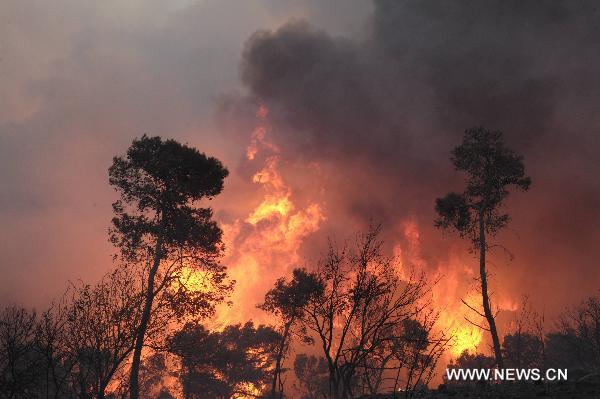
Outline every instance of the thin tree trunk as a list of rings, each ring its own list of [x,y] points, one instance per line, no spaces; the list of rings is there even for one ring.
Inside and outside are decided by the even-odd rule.
[[[479,225],[480,229],[479,236],[480,271],[482,298],[484,314],[487,320],[492,338],[495,357],[498,369],[504,367],[499,338],[494,317],[491,310],[487,284],[486,261],[486,241],[484,219],[483,211],[479,211]]]
[[[162,232],[163,226],[161,221],[161,230],[157,239],[154,260],[152,267],[149,272],[148,283],[143,311],[136,337],[130,376],[130,399],[139,399],[139,371],[141,359],[141,354],[144,342],[144,338],[149,322],[154,296],[154,279],[159,267],[162,255]]]
[[[285,348],[285,345],[290,328],[293,321],[285,323],[280,346],[278,349],[275,368],[274,373],[272,384],[271,397],[272,399],[276,399],[277,395],[276,393],[278,384],[277,384],[280,379],[281,369],[281,365]]]

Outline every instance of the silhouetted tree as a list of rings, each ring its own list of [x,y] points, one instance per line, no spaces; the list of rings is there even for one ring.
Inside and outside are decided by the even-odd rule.
[[[503,356],[507,367],[516,368],[541,368],[543,365],[543,343],[538,336],[525,332],[516,332],[518,333],[509,334],[504,337],[502,349],[503,351]]]
[[[424,276],[410,276],[408,281],[401,281],[395,270],[393,260],[382,255],[382,241],[376,239],[381,229],[378,226],[359,238],[355,252],[349,252],[345,249],[339,250],[331,245],[325,259],[319,266],[318,275],[324,285],[323,294],[308,303],[304,325],[315,334],[327,362],[330,378],[330,390],[332,398],[343,399],[352,397],[356,374],[358,367],[379,348],[391,339],[387,331],[407,318],[413,318],[421,310],[420,301],[428,290]]]
[[[397,390],[400,380],[400,376],[403,371],[407,374],[406,384],[410,386],[409,375],[414,369],[409,366],[416,366],[417,358],[425,351],[429,344],[428,339],[428,331],[417,321],[413,319],[405,319],[395,325],[391,325],[384,333],[387,338],[367,357],[359,365],[357,372],[360,378],[359,383],[362,389],[362,393],[371,396],[375,396],[383,390],[391,390],[389,384],[385,384],[386,380],[393,380],[393,392]],[[395,379],[393,376],[395,371]]]
[[[8,343],[0,352],[0,366],[3,358],[8,360],[10,387],[6,387],[6,378],[0,377],[0,396],[9,390],[26,388],[27,393],[20,392],[16,397],[75,398],[105,398],[106,389],[133,349],[136,328],[141,311],[142,296],[135,281],[126,269],[118,269],[106,276],[96,285],[71,285],[69,291],[38,317],[19,308],[9,308],[5,312],[0,323],[0,342]]]
[[[278,279],[273,288],[266,293],[264,303],[258,307],[273,314],[282,319],[281,340],[278,346],[271,390],[271,395],[272,399],[276,399],[276,391],[279,386],[279,396],[283,398],[283,385],[281,379],[282,367],[282,363],[289,344],[292,328],[296,322],[301,320],[304,315],[304,309],[310,301],[322,295],[323,289],[323,285],[316,274],[307,272],[306,270],[296,268],[293,272],[293,277],[289,282],[282,278]]]
[[[411,397],[417,388],[426,386],[432,377],[438,361],[452,339],[441,331],[436,331],[435,326],[439,315],[432,310],[423,309],[418,316],[419,320],[412,318],[408,318],[392,326],[386,333],[388,339],[359,365],[359,371],[364,394],[370,397],[374,397],[383,392],[393,392],[392,398],[396,398],[400,387],[403,391],[405,398]]]
[[[35,348],[36,313],[16,306],[10,306],[3,309],[0,316],[0,397],[7,398],[25,398],[35,396],[40,379],[39,369],[40,363]]]
[[[501,132],[492,131],[479,127],[466,130],[462,143],[452,151],[452,161],[456,170],[466,173],[466,187],[462,194],[452,192],[436,200],[435,209],[440,217],[435,222],[436,227],[456,229],[461,237],[470,239],[474,250],[478,251],[483,314],[472,308],[487,320],[493,343],[495,357],[498,367],[503,368],[501,348],[488,290],[488,277],[486,269],[486,252],[490,247],[487,237],[494,235],[509,222],[510,216],[502,212],[502,206],[509,193],[509,188],[514,187],[525,191],[530,187],[531,179],[526,176],[522,156],[516,154],[506,146]]]
[[[294,362],[294,372],[298,381],[299,389],[303,394],[301,399],[321,399],[326,398],[329,392],[328,380],[329,375],[327,361],[322,357],[318,357],[301,353],[296,356]]]
[[[72,364],[71,376],[73,388],[80,398],[94,397],[101,399],[105,397],[105,391],[113,377],[133,351],[137,330],[141,317],[141,305],[144,299],[136,280],[128,269],[118,268],[105,276],[95,285],[72,285],[70,298],[62,312],[65,316],[62,334],[65,348],[71,358],[67,360]]]
[[[226,399],[243,396],[257,396],[266,390],[273,365],[277,346],[281,338],[280,334],[270,327],[261,325],[255,328],[252,322],[248,322],[244,325],[227,326],[222,332],[210,332],[201,325],[188,323],[170,339],[169,350],[181,358],[181,368],[180,379],[186,399],[209,399],[213,398]]]
[[[547,367],[559,368],[559,367],[582,371],[586,373],[600,373],[600,297],[590,297],[577,306],[566,311],[560,318],[557,324],[557,330],[546,335],[546,349]]]
[[[145,358],[141,365],[140,372],[140,397],[146,399],[153,399],[157,397],[167,397],[172,394],[167,387],[169,377],[177,377],[176,368],[169,361],[169,353],[157,352]]]
[[[513,368],[543,368],[545,360],[545,355],[543,325],[543,318],[534,310],[529,301],[529,297],[525,295],[515,318],[515,330],[510,334],[505,335],[502,348],[503,357],[507,366]]]
[[[175,315],[182,315],[187,311],[199,316],[205,316],[213,312],[215,303],[223,300],[224,293],[229,287],[225,282],[225,269],[217,262],[222,250],[220,229],[212,219],[212,209],[197,206],[200,200],[214,197],[222,191],[224,179],[229,173],[217,159],[204,155],[197,150],[172,140],[144,136],[134,140],[125,157],[115,157],[109,171],[109,181],[120,194],[120,199],[113,204],[114,214],[111,240],[120,250],[124,260],[142,265],[145,271],[144,287],[145,297],[140,321],[137,327],[130,376],[130,398],[135,399],[139,396],[138,377],[142,350],[156,297],[162,294],[165,304],[170,304]],[[200,271],[207,281],[206,290],[191,290],[181,282],[185,267]]]
[[[384,382],[385,374],[393,369],[392,362],[394,358],[394,344],[398,339],[398,331],[394,328],[384,334],[389,335],[389,339],[385,341],[375,349],[373,350],[371,354],[362,361],[357,368],[358,383],[362,389],[362,393],[373,396],[380,392],[380,389]]]
[[[427,386],[433,376],[440,357],[444,354],[453,337],[442,331],[435,331],[435,326],[439,315],[430,310],[429,312],[423,311],[424,315],[420,315],[420,321],[416,319],[405,319],[397,329],[401,332],[395,336],[391,350],[395,361],[394,367],[396,371],[393,388],[393,398],[397,396],[401,373],[403,373],[405,380],[403,388],[405,398],[412,397],[417,388]]]
[[[39,384],[38,388],[40,395],[46,398],[55,398],[55,399],[72,396],[69,383],[72,372],[74,366],[68,349],[66,345],[65,334],[66,315],[64,301],[53,302],[49,309],[42,313],[36,324],[35,339],[35,349],[38,353],[40,357],[43,376],[43,383]]]

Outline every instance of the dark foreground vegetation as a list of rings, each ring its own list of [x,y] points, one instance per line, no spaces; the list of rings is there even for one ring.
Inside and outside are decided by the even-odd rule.
[[[360,350],[353,338],[343,344],[339,359],[326,359],[327,354],[317,338],[315,355],[299,353],[287,363],[288,348],[294,339],[313,341],[306,333],[310,319],[299,318],[286,340],[281,332],[285,326],[256,326],[252,323],[226,326],[222,331],[210,331],[197,322],[187,323],[162,337],[162,344],[150,347],[140,367],[140,398],[206,398],[271,397],[274,380],[277,397],[312,399],[335,397],[330,393],[339,385],[346,384],[351,393],[336,397],[421,398],[528,398],[532,397],[563,398],[597,397],[600,391],[600,298],[591,298],[568,312],[556,323],[556,329],[546,333],[529,329],[535,324],[522,324],[523,328],[505,336],[502,349],[507,368],[568,368],[568,382],[528,382],[497,384],[448,381],[435,390],[425,388],[436,363],[434,347],[442,344],[427,326],[411,318],[404,319],[394,330],[381,333],[377,347],[361,357],[353,352]],[[106,288],[116,289],[105,281],[96,287],[78,286],[68,302],[40,314],[16,307],[7,307],[0,313],[0,398],[119,398],[129,396],[127,384],[134,329],[127,326],[119,314],[124,311],[101,301],[115,298]],[[448,368],[492,368],[496,364],[493,356],[463,353]],[[351,375],[341,382],[335,380],[335,372],[343,376]],[[284,379],[295,381],[285,386],[278,383]],[[305,273],[297,269],[295,276]],[[354,371],[344,371],[355,365]],[[394,386],[397,395],[390,394]]]
[[[427,390],[441,357],[453,342],[452,332],[440,330],[436,323],[439,315],[429,299],[433,283],[421,272],[405,270],[401,278],[396,271],[395,258],[387,257],[379,226],[372,227],[349,244],[330,243],[321,261],[279,278],[258,307],[272,315],[273,325],[255,325],[252,321],[209,329],[209,320],[235,287],[220,260],[223,250],[222,233],[203,201],[220,194],[227,171],[219,161],[172,140],[145,137],[135,140],[125,156],[115,158],[108,179],[121,197],[112,205],[115,213],[109,237],[117,249],[114,268],[97,284],[74,283],[49,308],[39,313],[11,305],[0,310],[0,398],[225,398],[401,398],[458,398],[593,397],[598,394],[597,375],[600,370],[600,298],[590,298],[562,315],[547,332],[541,317],[525,300],[516,319],[515,329],[502,337],[497,331],[488,285],[486,254],[492,247],[489,239],[510,220],[501,208],[511,188],[528,189],[530,182],[524,172],[523,159],[505,147],[501,133],[478,128],[466,131],[464,142],[453,151],[454,166],[467,175],[464,193],[447,195],[436,202],[439,228],[452,228],[473,244],[473,251],[479,255],[481,305],[465,303],[484,323],[478,324],[491,334],[493,356],[464,353],[447,367],[452,368],[568,368],[570,381],[553,384],[528,383],[492,384],[449,381],[436,390]]]
[[[494,385],[479,385],[456,387],[442,386],[434,390],[423,390],[414,392],[412,397],[416,399],[460,399],[464,398],[477,399],[531,399],[535,398],[546,399],[593,399],[597,398],[600,391],[600,381],[583,381],[579,382],[569,382],[553,384],[529,383],[510,383]],[[393,398],[393,394],[382,394],[375,396],[367,396],[362,398],[390,399]]]

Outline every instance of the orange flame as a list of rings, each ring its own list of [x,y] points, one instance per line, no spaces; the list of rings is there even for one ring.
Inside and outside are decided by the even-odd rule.
[[[474,272],[457,257],[453,257],[449,262],[437,266],[437,274],[442,276],[434,287],[432,292],[434,305],[440,312],[438,323],[438,327],[452,335],[453,339],[450,351],[452,356],[456,357],[464,351],[474,352],[478,349],[483,337],[480,329],[467,321],[465,317],[472,318],[471,312],[461,301],[461,297],[468,303],[476,306],[478,298],[474,293],[470,293],[465,296],[465,288],[464,284],[465,276],[472,277]],[[417,223],[413,220],[409,220],[401,224],[400,230],[406,244],[397,243],[393,249],[394,254],[399,260],[397,272],[401,278],[406,278],[408,273],[406,269],[409,265],[415,267],[423,269],[427,265],[421,255],[421,238]]]
[[[268,323],[267,317],[256,312],[256,305],[262,301],[264,295],[278,277],[288,274],[293,267],[297,267],[301,259],[299,253],[303,240],[309,235],[317,231],[325,218],[322,205],[313,201],[299,209],[292,199],[292,189],[286,182],[279,169],[279,148],[266,138],[269,130],[268,109],[264,106],[260,106],[256,114],[259,124],[252,132],[250,144],[246,151],[247,161],[255,161],[259,152],[266,151],[268,155],[263,166],[253,177],[252,181],[262,186],[265,193],[263,199],[249,214],[245,219],[222,225],[226,250],[225,262],[231,277],[236,280],[236,288],[232,298],[233,307],[220,309],[218,313],[218,324],[223,324],[246,321],[250,316]]]

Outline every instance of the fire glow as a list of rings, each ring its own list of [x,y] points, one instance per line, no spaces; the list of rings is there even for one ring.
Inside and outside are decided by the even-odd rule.
[[[464,351],[475,352],[482,340],[482,333],[479,328],[471,324],[467,320],[469,310],[460,300],[463,294],[460,282],[466,276],[470,278],[473,274],[472,270],[462,264],[460,258],[451,258],[450,262],[438,265],[436,272],[440,277],[434,286],[432,292],[434,305],[439,311],[438,328],[451,334],[453,338],[450,353],[452,357],[457,357]],[[399,261],[397,271],[402,279],[406,279],[407,269],[412,266],[420,269],[433,270],[426,263],[421,254],[421,241],[419,229],[415,220],[411,220],[401,224],[399,228],[399,235],[403,236],[405,244],[404,246],[399,242],[394,245],[393,254]],[[477,297],[470,293],[467,300],[468,303],[476,303]]]
[[[256,309],[256,305],[262,301],[262,297],[278,277],[285,275],[302,261],[299,251],[305,237],[317,231],[325,218],[323,205],[316,202],[310,202],[303,207],[298,207],[292,200],[292,188],[288,185],[279,171],[280,149],[267,139],[269,131],[268,110],[265,106],[260,106],[256,114],[258,125],[252,132],[251,142],[246,151],[246,158],[250,164],[258,161],[258,155],[265,155],[263,167],[253,175],[252,181],[261,186],[264,191],[263,199],[243,220],[238,219],[231,223],[222,225],[226,254],[223,260],[228,267],[229,274],[236,282],[236,287],[231,299],[233,306],[223,307],[218,312],[218,325],[245,321],[250,317],[259,322],[269,322],[267,316]]]
[[[246,159],[250,165],[262,161],[261,166],[252,178],[252,182],[260,186],[264,192],[262,199],[247,215],[232,222],[222,224],[226,254],[223,260],[228,267],[229,274],[237,283],[231,298],[231,306],[220,306],[214,328],[233,323],[243,322],[249,318],[262,323],[272,322],[268,316],[255,308],[277,277],[288,275],[293,268],[301,265],[300,248],[305,238],[318,231],[326,218],[323,203],[311,202],[302,207],[297,206],[292,199],[293,190],[280,171],[281,151],[268,137],[270,130],[267,107],[261,105],[256,113],[258,124],[251,133],[250,143],[246,149]],[[433,305],[440,311],[436,326],[453,337],[449,356],[456,359],[464,350],[475,354],[485,340],[482,330],[468,321],[474,319],[474,313],[463,304],[461,299],[476,307],[480,300],[476,292],[470,291],[465,295],[465,280],[473,280],[475,273],[468,265],[469,261],[453,255],[447,262],[437,265],[428,265],[422,256],[420,231],[416,220],[412,219],[400,224],[396,234],[398,239],[393,246],[393,255],[397,260],[397,274],[406,280],[410,268],[432,271],[443,278],[438,278],[432,292]],[[505,310],[513,310],[517,307],[515,302],[505,299],[498,308]]]

